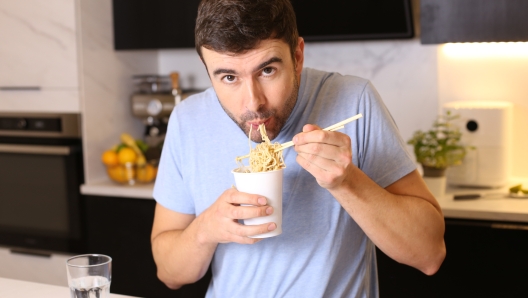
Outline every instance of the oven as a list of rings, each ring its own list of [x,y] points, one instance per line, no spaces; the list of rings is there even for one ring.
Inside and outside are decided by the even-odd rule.
[[[81,206],[80,186],[84,181],[83,170],[80,114],[20,113],[0,113],[0,246],[10,247],[12,251],[25,252],[34,252],[53,251],[69,253],[76,253],[82,249]]]

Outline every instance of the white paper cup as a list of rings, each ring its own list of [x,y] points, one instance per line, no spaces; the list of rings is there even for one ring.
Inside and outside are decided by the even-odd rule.
[[[257,194],[265,197],[269,206],[273,207],[273,213],[267,216],[248,219],[243,220],[245,225],[258,225],[272,222],[276,223],[277,228],[274,230],[266,233],[253,236],[249,236],[252,238],[266,238],[276,236],[282,234],[282,199],[283,169],[268,172],[246,173],[240,172],[236,169],[232,171],[234,175],[236,187],[238,191],[253,194]]]

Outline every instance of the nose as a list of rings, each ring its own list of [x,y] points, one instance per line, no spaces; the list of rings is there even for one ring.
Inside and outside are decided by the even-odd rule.
[[[266,101],[266,99],[263,91],[261,86],[257,80],[250,80],[246,82],[247,93],[246,108],[250,111],[255,112],[259,111],[264,105]]]

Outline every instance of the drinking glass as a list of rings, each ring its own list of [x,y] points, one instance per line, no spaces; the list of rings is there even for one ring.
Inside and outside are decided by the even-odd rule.
[[[111,272],[112,260],[109,256],[98,254],[86,254],[72,257],[67,260],[68,283],[70,288],[71,298],[105,298],[109,297],[111,280]]]

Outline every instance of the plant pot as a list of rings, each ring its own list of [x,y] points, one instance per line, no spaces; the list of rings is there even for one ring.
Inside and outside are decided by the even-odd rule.
[[[445,176],[446,168],[438,168],[430,167],[422,165],[423,171],[424,173],[423,178],[427,186],[436,199],[441,199],[445,196],[446,186],[446,174]]]

